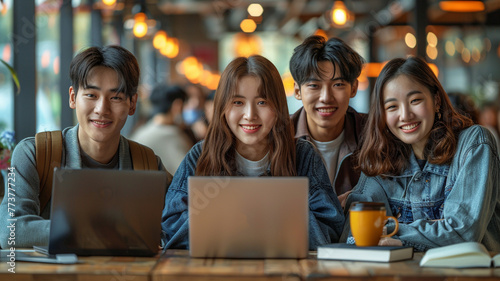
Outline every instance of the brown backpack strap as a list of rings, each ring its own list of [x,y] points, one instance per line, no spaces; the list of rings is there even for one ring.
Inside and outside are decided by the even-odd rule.
[[[156,156],[154,152],[151,148],[130,140],[128,140],[132,159],[133,165],[134,170],[158,170],[158,164]]]
[[[52,183],[54,168],[61,166],[62,150],[62,131],[52,131],[50,132],[43,132],[37,133],[35,137],[36,153],[36,164],[40,182],[40,191],[39,195],[40,207],[40,213],[43,211],[50,200],[52,191]]]

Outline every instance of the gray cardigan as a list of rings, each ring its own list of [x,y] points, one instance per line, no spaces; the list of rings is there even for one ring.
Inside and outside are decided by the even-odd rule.
[[[40,210],[40,204],[38,196],[40,180],[36,169],[35,146],[35,137],[30,137],[21,141],[15,148],[12,155],[11,167],[15,168],[14,172],[15,182],[13,187],[15,191],[9,191],[15,194],[15,202],[10,201],[16,206],[9,205],[15,212],[15,235],[15,245],[9,242],[9,237],[12,235],[9,226],[14,221],[9,221],[7,186],[4,198],[0,206],[0,246],[5,249],[13,246],[18,247],[27,247],[48,245],[50,225],[50,202],[44,210]],[[78,139],[78,125],[63,130],[63,145],[61,168],[82,169],[82,164]],[[121,136],[119,146],[119,170],[128,170],[133,169],[133,166],[127,139]],[[158,170],[166,170],[157,155],[158,165]],[[167,186],[170,184],[171,177],[170,176]]]

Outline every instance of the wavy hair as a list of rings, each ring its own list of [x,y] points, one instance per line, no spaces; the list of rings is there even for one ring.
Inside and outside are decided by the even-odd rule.
[[[371,98],[371,106],[369,111],[367,123],[364,129],[362,140],[362,146],[358,154],[358,165],[367,176],[393,176],[398,175],[407,167],[412,150],[411,145],[404,143],[391,133],[387,126],[383,100],[383,93],[385,85],[400,75],[405,75],[410,79],[426,87],[432,95],[433,100],[438,102],[441,119],[437,111],[424,152],[425,159],[430,163],[440,165],[450,163],[456,151],[459,133],[464,129],[473,125],[472,120],[462,115],[455,110],[441,84],[427,63],[418,57],[409,57],[405,59],[397,58],[390,61],[385,65],[377,79]]]
[[[296,176],[295,155],[295,144],[286,99],[284,88],[279,72],[271,62],[262,56],[255,55],[247,58],[241,57],[234,59],[223,71],[214,99],[214,116],[212,121],[209,125],[207,135],[204,142],[202,152],[198,160],[195,175],[200,176],[234,176],[236,172],[235,152],[236,148],[236,138],[229,127],[225,116],[230,107],[233,98],[237,93],[238,83],[244,76],[252,76],[257,78],[261,81],[259,90],[261,95],[269,104],[276,114],[276,122],[270,132],[268,137],[271,172],[272,176]]]

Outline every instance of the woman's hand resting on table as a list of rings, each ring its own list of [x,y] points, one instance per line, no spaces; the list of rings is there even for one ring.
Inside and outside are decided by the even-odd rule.
[[[396,239],[388,237],[384,237],[379,240],[379,246],[402,246],[402,244],[401,240]]]

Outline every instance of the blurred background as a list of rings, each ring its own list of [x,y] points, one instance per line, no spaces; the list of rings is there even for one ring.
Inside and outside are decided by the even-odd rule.
[[[468,1],[421,0],[352,0],[338,1],[316,0],[265,0],[261,1],[227,0],[0,0],[0,58],[12,66],[18,74],[21,89],[18,93],[8,68],[0,63],[0,129],[15,130],[17,141],[39,131],[61,129],[75,124],[74,113],[68,108],[69,63],[77,52],[87,47],[114,44],[124,46],[135,54],[141,66],[141,79],[139,112],[128,121],[123,133],[126,137],[140,124],[146,122],[150,114],[149,96],[154,86],[161,83],[186,87],[194,86],[201,94],[188,94],[187,106],[190,96],[199,96],[198,107],[216,89],[220,74],[234,57],[261,54],[273,62],[281,73],[288,97],[290,113],[295,112],[302,104],[292,96],[293,84],[288,65],[293,49],[311,34],[342,38],[366,59],[357,96],[350,103],[359,112],[368,112],[370,92],[384,62],[396,57],[415,55],[424,57],[431,66],[447,91],[465,95],[479,113],[493,111],[490,118],[498,126],[499,87],[500,75],[500,0]]]

